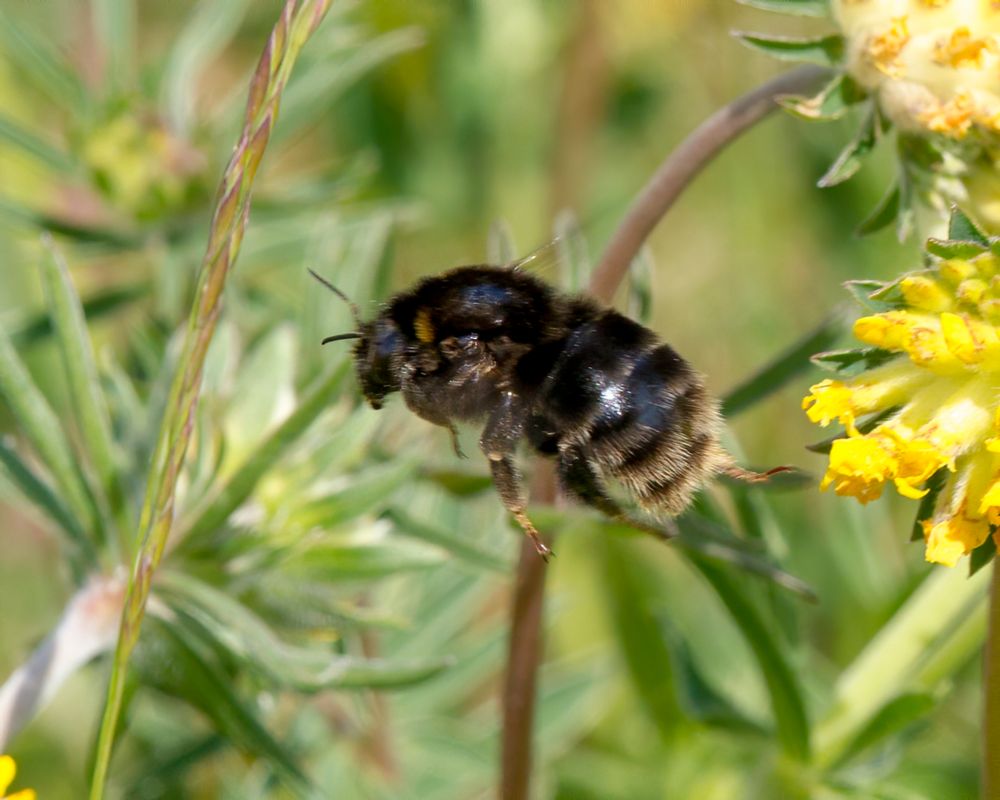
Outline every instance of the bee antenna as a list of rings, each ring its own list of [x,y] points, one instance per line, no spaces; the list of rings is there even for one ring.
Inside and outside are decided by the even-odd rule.
[[[360,317],[360,312],[358,306],[352,301],[339,289],[323,277],[311,269],[307,270],[314,278],[344,301],[349,306],[354,322],[360,329],[363,324]]]
[[[324,345],[331,342],[342,340],[363,338],[360,333],[351,332],[327,337],[322,340],[320,344]]]

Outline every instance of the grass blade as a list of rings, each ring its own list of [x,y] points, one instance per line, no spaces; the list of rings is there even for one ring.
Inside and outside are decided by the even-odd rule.
[[[5,115],[0,115],[0,140],[12,146],[33,157],[43,164],[62,175],[75,172],[75,164],[71,157],[54,146],[40,138],[37,132],[26,130],[13,120]]]
[[[440,547],[461,560],[482,569],[504,573],[508,572],[508,565],[504,560],[472,543],[460,535],[457,536],[444,528],[417,521],[399,508],[391,508],[383,515],[391,521],[399,533]]]
[[[85,90],[76,70],[54,50],[47,40],[15,19],[14,15],[0,6],[0,49],[19,70],[25,76],[60,106],[79,112],[83,107],[87,98]]]
[[[332,0],[287,0],[251,79],[243,130],[221,181],[188,329],[152,462],[140,523],[141,545],[132,570],[99,736],[90,793],[91,800],[102,800],[124,691],[127,663],[137,640],[154,572],[160,560],[173,522],[175,492],[193,427],[203,365],[221,311],[221,298],[229,271],[238,256],[249,215],[252,186],[278,113],[280,99],[300,50],[325,15]]]
[[[102,85],[107,88],[113,97],[124,95],[135,88],[132,84],[132,77],[137,74],[135,62],[136,32],[136,15],[135,0],[91,0],[93,25],[100,51],[103,56],[104,78]]]

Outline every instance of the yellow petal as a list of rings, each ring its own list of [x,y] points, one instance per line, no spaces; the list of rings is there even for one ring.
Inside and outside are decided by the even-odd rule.
[[[8,755],[0,755],[0,795],[4,795],[7,789],[13,781],[16,775],[16,764],[13,758]]]
[[[928,521],[923,523],[926,542],[925,558],[929,562],[942,564],[946,566],[954,566],[960,558],[980,545],[990,533],[990,528],[986,519],[968,519],[961,513],[935,524]]]
[[[854,417],[851,405],[851,390],[841,381],[827,379],[816,384],[810,388],[810,395],[803,399],[802,406],[811,421],[825,427],[835,419],[848,426],[853,424]]]
[[[905,300],[909,306],[918,309],[933,312],[941,312],[950,310],[953,305],[952,296],[936,281],[924,275],[911,275],[903,278],[899,285]]]

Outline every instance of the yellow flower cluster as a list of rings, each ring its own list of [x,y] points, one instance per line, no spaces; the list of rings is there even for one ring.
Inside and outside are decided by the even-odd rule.
[[[923,521],[927,560],[951,566],[986,540],[993,526],[1000,522],[1000,258],[987,251],[971,258],[939,260],[931,270],[905,276],[892,289],[901,295],[899,307],[856,320],[853,334],[866,345],[898,355],[850,380],[825,380],[813,386],[802,404],[810,420],[824,427],[836,420],[846,427],[846,437],[834,440],[821,488],[833,487],[837,494],[851,496],[864,503],[879,497],[885,484],[891,481],[902,496],[916,499],[928,494],[927,481],[942,468],[947,476],[932,513]]]
[[[847,40],[847,69],[854,79],[877,96],[884,112],[903,130],[925,130],[961,139],[975,127],[990,132],[1000,132],[1000,4],[991,0],[832,0],[833,13]]]
[[[14,779],[16,775],[16,765],[13,759],[8,755],[0,755],[0,800],[35,800],[36,796],[35,790],[27,789],[21,790],[9,795],[6,794],[7,790]]]

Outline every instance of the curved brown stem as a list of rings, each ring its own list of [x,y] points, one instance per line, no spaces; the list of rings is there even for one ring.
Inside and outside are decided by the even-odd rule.
[[[807,92],[818,87],[830,74],[829,69],[813,66],[803,66],[782,74],[738,98],[717,111],[692,132],[676,149],[671,152],[633,202],[613,236],[591,278],[590,292],[600,299],[609,302],[647,237],[693,179],[727,145],[777,108],[776,99],[784,95]]]
[[[776,97],[814,89],[830,72],[819,67],[802,67],[781,75],[725,106],[706,120],[669,155],[629,209],[591,278],[589,292],[600,300],[610,301],[647,236],[695,176],[731,141],[765,117],[776,107]],[[538,668],[541,660],[543,643],[541,630],[546,566],[528,539],[522,543],[512,604],[507,665],[502,698],[501,778],[498,796],[503,800],[527,800],[529,793],[532,764],[532,744]],[[556,497],[556,486],[553,471],[540,469],[532,486],[531,496],[535,502],[552,503]]]

